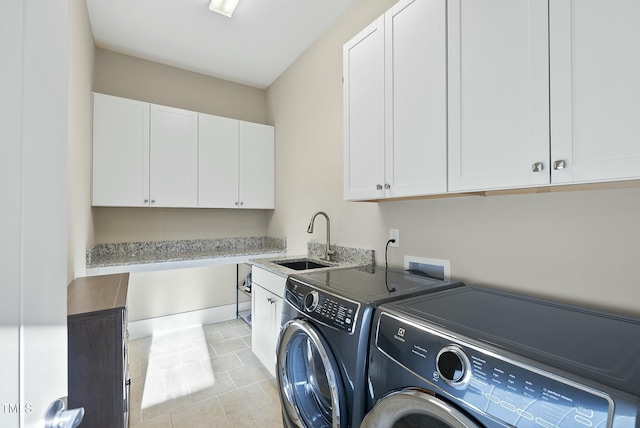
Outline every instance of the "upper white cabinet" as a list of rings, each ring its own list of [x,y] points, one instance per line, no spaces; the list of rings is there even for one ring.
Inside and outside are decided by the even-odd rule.
[[[384,17],[380,17],[343,46],[343,54],[344,150],[344,199],[351,200],[379,198],[384,196],[384,104]]]
[[[243,208],[270,209],[274,208],[274,130],[272,126],[251,123],[201,113],[199,125],[199,189],[198,206],[210,208]]]
[[[536,0],[450,0],[448,12],[448,37],[449,165],[449,192],[541,185],[549,184],[549,82],[548,37],[548,2]]]
[[[628,0],[601,1],[589,0],[454,0],[445,1],[420,1],[403,0],[344,45],[344,198],[361,200],[449,193],[622,180],[640,178],[640,82],[640,30],[637,24],[640,2]]]
[[[375,199],[446,193],[446,0],[402,0],[344,45],[343,53],[344,79],[344,145],[345,153],[344,198],[351,200]]]
[[[152,104],[151,109],[150,138],[150,191],[150,205],[158,207],[196,207],[198,193],[198,116],[196,112]]]
[[[192,207],[273,209],[274,202],[274,127],[204,114],[196,112],[94,93],[93,138],[92,205],[97,206],[141,207]]]
[[[237,120],[204,114],[200,113],[199,124],[199,182],[198,203],[199,207],[233,208],[237,206],[238,200],[238,163],[239,155],[238,144],[239,128]]]
[[[145,206],[172,207],[195,207],[197,203],[197,114],[193,112],[106,95],[93,93],[93,136],[92,205],[97,206],[140,207]]]
[[[631,179],[640,177],[640,126],[635,118],[640,117],[640,82],[637,78],[640,73],[640,31],[637,22],[640,11],[640,3],[626,0],[607,2],[592,0],[553,0],[549,1],[523,0],[457,0],[449,2],[449,192]]]
[[[150,107],[147,103],[100,94],[93,94],[93,142],[92,165],[92,204],[96,206],[120,206],[137,207],[149,205],[149,130]]]
[[[587,182],[636,178],[640,177],[640,63],[640,27],[637,22],[640,15],[640,2],[632,0],[599,1],[595,0],[551,0],[550,5],[550,38],[551,126],[551,171],[553,183]]]
[[[239,126],[239,195],[238,200],[240,208],[270,209],[274,208],[275,168],[274,128],[272,126],[240,121]]]

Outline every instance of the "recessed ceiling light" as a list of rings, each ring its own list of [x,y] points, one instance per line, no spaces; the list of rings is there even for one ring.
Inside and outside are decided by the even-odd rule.
[[[216,12],[228,17],[231,17],[237,5],[239,0],[211,0],[210,2],[209,9]]]

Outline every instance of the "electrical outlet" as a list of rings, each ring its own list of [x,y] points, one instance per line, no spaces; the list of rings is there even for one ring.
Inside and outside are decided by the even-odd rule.
[[[389,232],[389,239],[393,239],[396,241],[389,244],[390,247],[399,247],[399,229],[390,229]]]

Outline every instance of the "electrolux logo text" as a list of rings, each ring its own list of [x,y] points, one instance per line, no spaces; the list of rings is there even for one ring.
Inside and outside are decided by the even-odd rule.
[[[405,329],[401,327],[399,328],[398,329],[397,334],[394,335],[394,339],[398,340],[402,342],[405,342],[404,336],[405,334]]]
[[[0,403],[0,413],[5,414],[14,414],[23,413],[28,414],[33,412],[33,406],[31,403],[27,403],[21,406],[19,403]]]

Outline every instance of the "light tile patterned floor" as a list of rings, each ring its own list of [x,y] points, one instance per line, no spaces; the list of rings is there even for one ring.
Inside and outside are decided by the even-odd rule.
[[[251,329],[241,320],[232,320],[224,322],[165,333],[129,341],[131,392],[130,428],[163,428],[240,427],[282,428],[280,403],[276,382],[251,351]]]

